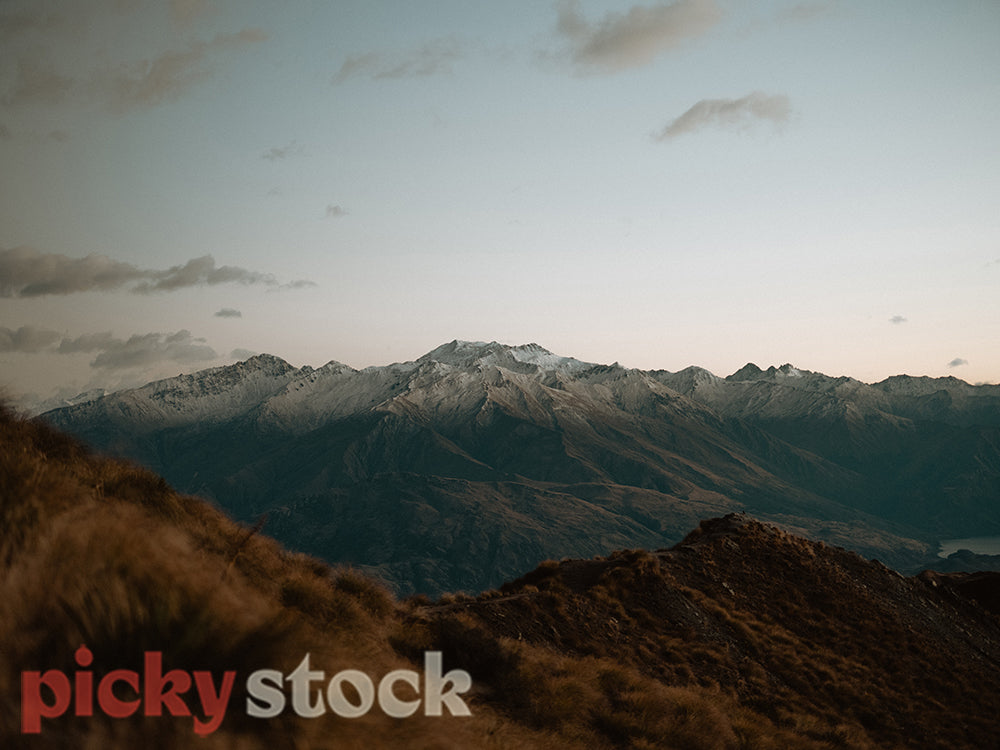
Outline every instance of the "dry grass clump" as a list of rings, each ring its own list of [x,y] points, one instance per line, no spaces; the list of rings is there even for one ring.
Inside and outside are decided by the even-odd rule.
[[[423,667],[400,657],[387,642],[398,607],[381,584],[350,570],[335,571],[316,559],[288,553],[254,529],[236,524],[200,500],[175,494],[161,479],[139,467],[95,456],[74,441],[37,422],[22,420],[0,409],[0,572],[0,745],[78,748],[139,747],[327,747],[331,736],[347,745],[371,742],[374,746],[471,747],[488,717],[466,719],[414,717],[404,722],[387,718],[377,707],[361,718],[346,720],[329,713],[318,719],[301,719],[289,709],[279,717],[263,720],[246,716],[244,684],[250,673],[263,667],[289,674],[308,652],[314,670],[360,669],[376,680],[393,669]],[[220,685],[225,671],[236,671],[236,682],[220,729],[204,738],[194,735],[191,717],[109,718],[97,710],[94,716],[45,718],[41,737],[27,738],[20,734],[21,672],[59,670],[72,677],[80,669],[73,656],[82,644],[92,651],[94,683],[115,668],[142,672],[146,652],[163,652],[163,670],[206,670]],[[192,691],[185,700],[197,712],[199,702]]]

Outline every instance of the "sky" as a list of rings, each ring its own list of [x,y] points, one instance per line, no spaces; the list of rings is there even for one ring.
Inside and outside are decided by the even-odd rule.
[[[675,371],[694,364],[726,376],[750,361],[762,367],[782,364],[872,382],[900,373],[1000,383],[1000,4],[991,0],[816,0],[685,0],[639,3],[592,0],[259,2],[255,0],[0,0],[0,386],[15,403],[30,404],[95,388],[119,389],[268,352],[299,366],[339,361],[358,368],[411,360],[452,339],[530,343],[585,361]]]

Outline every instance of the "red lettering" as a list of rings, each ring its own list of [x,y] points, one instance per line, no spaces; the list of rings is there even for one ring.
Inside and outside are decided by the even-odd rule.
[[[62,715],[68,709],[71,699],[70,679],[63,672],[56,670],[49,670],[44,673],[37,671],[22,672],[21,684],[22,710],[21,732],[27,734],[38,734],[41,729],[41,717],[52,718]],[[41,696],[41,685],[47,686],[54,696],[54,702],[48,705]]]
[[[187,672],[180,670],[172,670],[165,675],[162,674],[162,652],[145,652],[145,667],[144,690],[146,716],[161,716],[164,704],[172,716],[190,716],[190,710],[180,694],[186,692],[191,686],[191,677]],[[163,692],[168,684],[170,689]]]
[[[206,671],[196,671],[193,673],[204,716],[210,721],[204,723],[195,716],[194,723],[194,731],[198,734],[203,736],[214,732],[219,726],[224,718],[236,676],[236,671],[228,671],[224,673],[222,684],[217,694],[215,691],[211,673]]]
[[[192,716],[191,707],[185,702],[184,695],[195,684],[200,711],[193,716],[194,732],[203,737],[216,731],[224,720],[237,675],[235,671],[224,671],[220,685],[216,686],[211,672],[174,669],[163,674],[163,653],[158,651],[144,653],[144,672],[122,669],[110,671],[100,679],[95,689],[95,672],[87,668],[94,663],[94,654],[83,644],[73,654],[79,668],[72,676],[60,670],[21,672],[21,730],[23,734],[37,734],[41,732],[42,719],[62,716],[72,707],[76,717],[90,717],[101,711],[110,718],[128,718],[143,708],[144,716],[162,716],[165,710],[171,716]]]
[[[93,716],[93,675],[90,671],[82,672],[78,671],[75,677],[76,707],[74,712],[78,716]],[[93,660],[93,653],[82,644],[75,654],[76,663],[82,667],[90,666]]]
[[[139,689],[139,676],[137,672],[129,670],[112,670],[100,682],[98,688],[98,702],[103,711],[110,717],[119,718],[125,718],[136,712],[141,701],[137,699],[132,701],[122,701],[114,695],[113,686],[116,682],[126,682],[138,695]]]

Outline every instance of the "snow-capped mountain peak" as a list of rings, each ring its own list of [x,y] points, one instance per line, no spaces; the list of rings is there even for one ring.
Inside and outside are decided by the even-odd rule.
[[[558,370],[573,372],[588,368],[593,365],[572,358],[557,355],[535,343],[513,346],[499,343],[495,341],[490,342],[454,340],[436,348],[419,358],[417,362],[433,362],[463,368],[470,368],[479,365],[508,366],[532,365],[543,371]]]
[[[437,347],[419,358],[416,362],[436,362],[449,365],[463,367],[471,364],[492,354],[499,353],[507,348],[495,341],[491,342],[454,340],[450,342]]]
[[[544,370],[576,371],[592,367],[592,363],[583,362],[571,357],[557,355],[535,343],[524,344],[510,348],[511,355],[518,361],[536,365]]]

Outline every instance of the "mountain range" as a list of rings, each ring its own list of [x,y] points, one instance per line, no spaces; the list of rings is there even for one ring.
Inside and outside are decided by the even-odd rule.
[[[257,523],[288,547],[376,574],[401,594],[478,591],[497,586],[547,558],[591,557],[622,548],[671,546],[703,518],[742,511],[808,537],[851,549],[910,573],[931,564],[942,539],[1000,534],[1000,386],[970,385],[957,379],[896,376],[872,385],[784,365],[764,370],[750,363],[724,379],[695,366],[677,372],[645,371],[558,356],[539,346],[452,341],[411,362],[358,370],[334,361],[318,368],[298,368],[266,353],[232,365],[163,380],[47,412],[42,418],[103,451],[141,462],[182,491],[208,498],[240,521]]]

